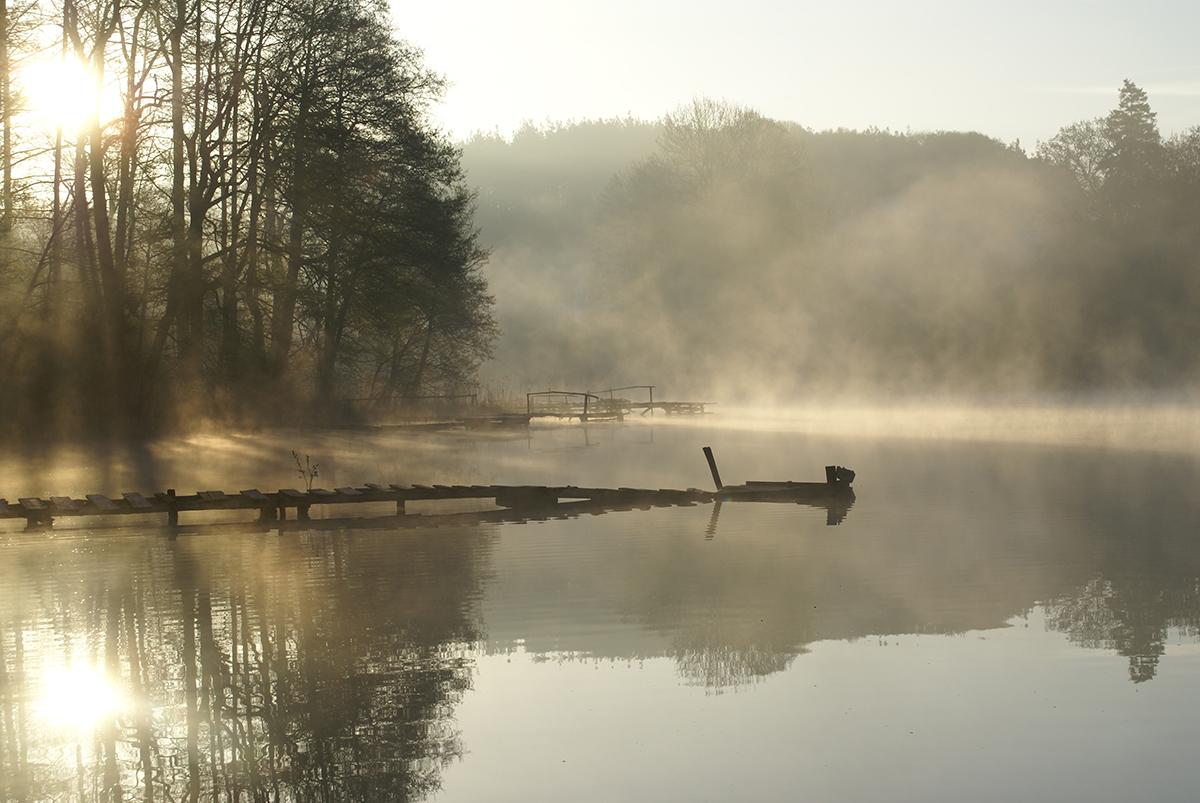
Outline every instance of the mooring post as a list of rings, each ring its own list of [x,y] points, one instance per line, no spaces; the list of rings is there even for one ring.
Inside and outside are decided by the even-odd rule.
[[[711,447],[705,446],[703,450],[711,472],[716,489],[719,491],[724,487],[719,473]]]
[[[168,526],[173,527],[179,526],[178,513],[175,488],[168,488],[166,494],[167,498],[168,516]]]
[[[50,515],[40,516],[31,516],[26,516],[26,531],[41,531],[51,529],[53,524],[53,519]]]

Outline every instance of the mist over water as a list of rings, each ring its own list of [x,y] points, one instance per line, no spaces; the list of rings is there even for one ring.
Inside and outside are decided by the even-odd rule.
[[[812,413],[612,425],[538,426],[516,436],[370,434],[211,436],[153,446],[160,478],[179,486],[290,485],[288,444],[308,450],[329,469],[329,486],[368,481],[708,486],[699,444],[713,445],[725,479],[819,479],[827,461],[855,467],[857,500],[839,525],[829,526],[824,511],[803,505],[734,503],[628,511],[536,523],[364,530],[333,523],[281,536],[246,528],[205,528],[198,513],[174,541],[159,521],[65,521],[41,536],[7,524],[0,536],[0,644],[7,691],[0,699],[0,760],[5,796],[31,799],[117,784],[129,795],[190,794],[305,799],[319,792],[352,799],[607,799],[650,789],[691,799],[774,799],[796,793],[867,800],[928,799],[1060,797],[1184,799],[1196,780],[1185,756],[1195,728],[1185,703],[1197,660],[1200,509],[1189,490],[1200,478],[1195,449],[1142,448],[1094,436],[1120,427],[1081,424],[1069,441],[1037,437],[1062,428],[1069,414],[1013,415],[990,431],[973,410],[954,416],[912,415],[913,431],[889,438]],[[95,690],[98,702],[67,714],[53,703],[73,684]],[[1122,722],[1121,729],[1097,727],[1098,709]],[[1153,425],[1166,434],[1183,419],[1167,416]],[[371,750],[352,748],[369,731]],[[118,486],[135,475],[117,466]]]

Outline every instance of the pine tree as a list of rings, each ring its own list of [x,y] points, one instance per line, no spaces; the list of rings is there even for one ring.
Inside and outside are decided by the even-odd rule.
[[[1162,178],[1164,162],[1163,145],[1156,121],[1157,114],[1151,109],[1147,93],[1127,78],[1120,89],[1118,106],[1106,117],[1104,126],[1108,147],[1103,163],[1105,178],[1105,189],[1111,208],[1144,209],[1150,189]]]

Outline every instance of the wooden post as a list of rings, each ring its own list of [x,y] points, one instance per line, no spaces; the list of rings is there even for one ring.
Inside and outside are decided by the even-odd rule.
[[[654,415],[653,396],[653,392],[654,386],[649,386],[649,392],[650,414],[652,418]]]
[[[168,511],[168,526],[173,527],[178,526],[179,521],[178,516],[178,512],[175,489],[170,488],[166,491]]]
[[[297,505],[297,520],[310,520],[309,512],[310,504],[301,503]]]
[[[836,467],[828,464],[825,468],[826,480],[828,484],[834,484],[837,482],[836,471]]]
[[[406,515],[405,499],[401,498],[396,500],[396,515],[401,516]]]
[[[711,447],[705,446],[703,450],[707,461],[717,490],[719,491],[724,487],[719,473]]]

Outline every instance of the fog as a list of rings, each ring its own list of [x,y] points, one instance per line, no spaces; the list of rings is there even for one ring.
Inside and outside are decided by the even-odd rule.
[[[476,136],[463,150],[467,181],[477,187],[481,241],[491,249],[487,272],[501,332],[494,360],[482,368],[483,384],[517,392],[547,386],[596,389],[637,382],[656,383],[663,397],[792,404],[903,399],[1002,402],[1191,398],[1200,370],[1191,342],[1197,333],[1194,211],[1200,201],[1200,138],[1195,129],[1163,139],[1145,93],[1128,81],[1114,96],[1108,116],[1066,128],[1050,141],[1028,148],[962,132],[814,131],[725,102],[699,99],[652,124],[623,120],[523,129],[510,140]]]

